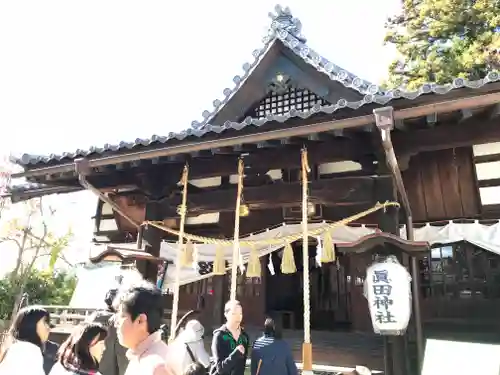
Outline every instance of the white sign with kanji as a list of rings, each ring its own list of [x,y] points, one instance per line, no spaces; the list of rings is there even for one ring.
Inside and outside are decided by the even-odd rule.
[[[365,296],[368,301],[372,323],[375,333],[383,335],[403,335],[408,325],[411,314],[411,277],[406,268],[402,266],[394,256],[390,256],[381,262],[376,262],[369,267],[367,271],[364,287]]]

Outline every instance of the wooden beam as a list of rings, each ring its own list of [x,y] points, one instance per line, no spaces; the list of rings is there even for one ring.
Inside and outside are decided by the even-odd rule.
[[[179,181],[184,163],[171,163],[157,164],[151,163],[134,168],[119,170],[112,168],[93,174],[88,177],[89,182],[98,189],[104,189],[121,186],[132,186],[143,187],[151,175],[156,180],[161,177],[157,184],[161,184],[165,188]],[[364,158],[371,153],[370,143],[363,139],[348,139],[339,137],[329,142],[319,143],[309,149],[308,153],[310,164],[319,164],[344,160],[355,160]],[[260,149],[254,148],[255,152],[250,152],[244,158],[246,172],[251,174],[253,170],[265,173],[270,170],[277,169],[291,169],[300,167],[300,151],[301,145],[289,145],[270,149]],[[239,155],[214,155],[207,158],[201,158],[193,157],[188,161],[190,169],[189,174],[191,180],[236,174]],[[55,186],[63,185],[79,187],[78,180],[74,177],[50,181]]]
[[[308,154],[309,160],[311,164],[318,164],[343,160],[354,160],[362,157],[370,153],[369,143],[362,139],[358,139],[352,140],[344,138],[338,138],[330,142],[320,143],[309,149]],[[255,168],[259,170],[286,169],[296,168],[300,167],[300,149],[302,145],[289,145],[280,147],[276,147],[259,149],[244,156],[244,161],[246,169]],[[216,155],[208,159],[200,159],[194,158],[189,161],[190,169],[190,179],[205,178],[228,175],[237,173],[237,161],[239,156],[223,156]],[[170,164],[164,167],[164,172],[173,173],[177,170],[180,175],[184,164]],[[144,172],[149,173],[147,167],[143,168]]]
[[[477,144],[493,142],[500,140],[500,126],[497,120],[486,120],[482,121],[475,118],[471,118],[460,123],[456,124],[441,125],[434,128],[407,132],[393,133],[392,138],[397,155],[414,155],[423,152],[470,146]]]
[[[482,208],[482,214],[481,216],[486,219],[500,219],[500,204],[491,204],[487,205],[483,205]]]
[[[479,180],[478,183],[478,187],[481,188],[492,187],[496,187],[500,186],[500,178],[494,178],[492,179]]]
[[[500,161],[500,154],[498,153],[496,154],[492,154],[476,156],[474,158],[474,163],[477,164],[487,163],[491,162],[495,162]]]
[[[363,177],[348,177],[329,179],[324,179],[311,182],[309,188],[310,201],[327,206],[344,206],[368,203],[374,204],[376,200],[375,194],[377,185],[391,183],[391,178],[387,176],[365,176]],[[297,205],[301,202],[301,183],[277,183],[254,187],[245,187],[244,192],[244,201],[250,207],[250,211]],[[236,187],[227,189],[210,190],[198,193],[188,194],[188,211],[190,215],[214,212],[234,211],[234,204],[236,197]],[[180,196],[169,198],[162,200],[163,212],[168,217],[177,217],[176,209],[180,202]]]

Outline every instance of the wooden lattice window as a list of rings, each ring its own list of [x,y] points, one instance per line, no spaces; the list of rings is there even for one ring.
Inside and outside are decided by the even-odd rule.
[[[255,297],[260,295],[261,285],[261,278],[250,278],[243,275],[239,274],[237,278],[237,283],[236,294],[238,298],[251,297]],[[229,274],[227,277],[229,290],[231,287],[231,278]]]
[[[500,256],[465,242],[460,242],[450,245],[433,248],[420,262],[422,296],[426,298],[435,297],[445,297],[449,299],[468,299],[472,298],[483,299],[500,299],[500,289],[499,285],[500,275]]]
[[[208,294],[213,288],[213,278],[211,277],[209,278],[203,279],[198,281],[187,284],[180,287],[180,291],[181,290],[183,294],[199,295],[203,295]]]
[[[329,105],[329,103],[309,90],[303,89],[292,88],[288,89],[283,93],[270,92],[268,96],[257,104],[257,106],[250,110],[245,117],[262,118],[269,114],[280,115],[287,114],[290,110],[295,109],[299,111],[309,111],[315,104],[324,105]]]

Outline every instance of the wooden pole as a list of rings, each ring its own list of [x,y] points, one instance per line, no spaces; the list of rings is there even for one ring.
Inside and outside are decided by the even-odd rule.
[[[243,186],[243,177],[244,167],[243,160],[239,158],[238,165],[238,183],[236,200],[235,211],[234,233],[232,258],[231,279],[230,300],[236,300],[237,284],[237,272],[239,261],[239,238],[240,216],[241,198]]]
[[[170,340],[174,340],[175,336],[177,321],[179,298],[180,285],[181,258],[183,249],[183,244],[184,230],[187,213],[187,196],[188,174],[188,166],[186,165],[183,170],[182,179],[183,188],[182,203],[180,209],[180,220],[177,250],[175,273],[175,278],[173,295],[173,299],[171,319],[171,327]]]

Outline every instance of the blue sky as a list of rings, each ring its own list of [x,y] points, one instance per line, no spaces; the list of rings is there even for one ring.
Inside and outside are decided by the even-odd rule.
[[[47,154],[128,140],[176,131],[189,127],[192,120],[200,118],[203,110],[211,107],[212,100],[222,97],[222,90],[231,85],[233,75],[242,74],[242,64],[251,60],[251,52],[258,47],[269,23],[268,13],[277,3],[273,0],[238,1],[214,0],[208,2],[130,1],[88,0],[84,2],[46,0],[29,1],[0,3],[0,48],[3,57],[0,62],[0,122],[5,135],[0,140],[1,152],[26,152]],[[371,81],[379,82],[385,75],[393,53],[382,45],[385,17],[397,12],[400,0],[301,1],[290,0],[282,6],[289,6],[296,17],[300,18],[310,46],[339,65]]]
[[[172,2],[164,0],[131,1],[97,0],[76,1],[58,0],[0,1],[0,125],[3,133],[0,139],[0,155],[25,153],[50,154],[148,137],[188,128],[193,120],[199,120],[204,109],[211,109],[213,100],[222,98],[223,89],[231,86],[233,76],[242,74],[242,65],[252,60],[252,51],[260,46],[270,21],[267,15],[277,3],[273,0],[233,1],[225,0]],[[400,0],[329,0],[289,0],[280,4],[290,7],[294,15],[301,20],[309,46],[338,65],[375,83],[381,82],[395,51],[382,47],[385,19],[399,10]],[[96,198],[88,192],[50,199],[59,209],[55,225],[62,233],[70,224],[76,236],[74,247],[76,258],[86,257],[93,224],[88,220],[95,211]],[[14,259],[3,258],[0,274]]]

